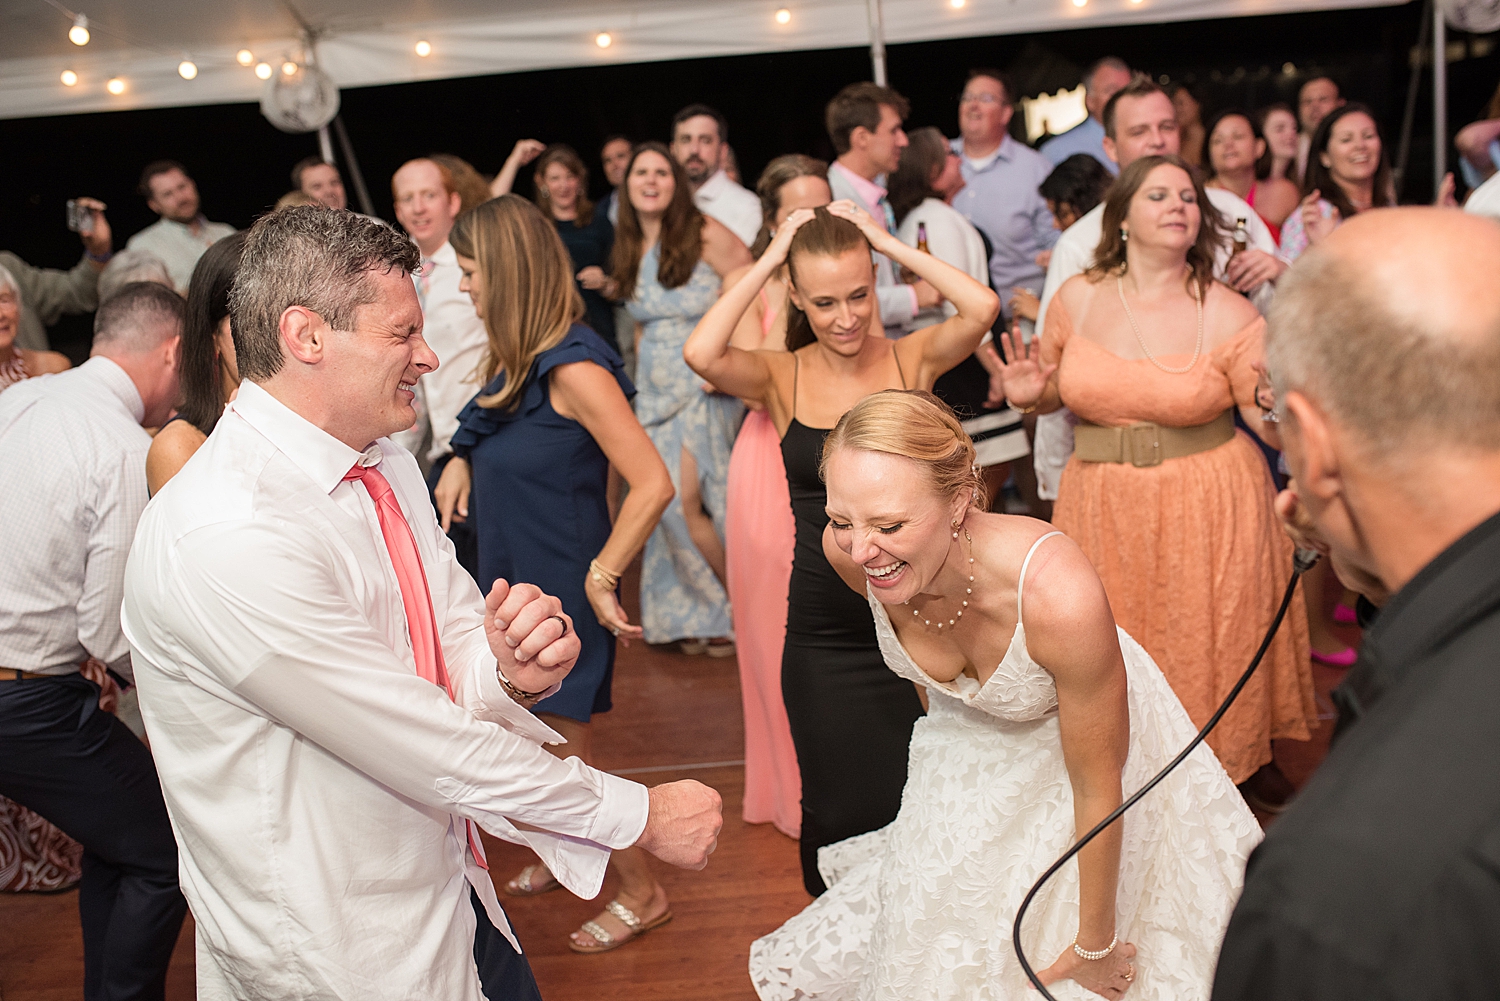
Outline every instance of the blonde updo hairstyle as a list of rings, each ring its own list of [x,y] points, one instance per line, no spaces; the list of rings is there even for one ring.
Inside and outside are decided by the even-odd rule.
[[[921,463],[934,490],[946,498],[968,495],[970,508],[987,511],[987,493],[976,462],[976,448],[951,408],[928,391],[890,389],[867,396],[845,414],[824,441],[819,471],[824,482],[830,456],[844,448],[901,456]]]

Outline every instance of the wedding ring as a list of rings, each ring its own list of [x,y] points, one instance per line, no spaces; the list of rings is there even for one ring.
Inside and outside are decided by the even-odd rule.
[[[1127,963],[1127,972],[1123,975],[1127,983],[1133,982],[1135,975],[1135,968],[1133,963]]]
[[[620,634],[620,629],[612,627],[611,630],[612,634],[617,638]]]
[[[567,620],[559,615],[554,615],[549,618],[557,620],[562,628],[562,635],[567,635],[569,628]]]

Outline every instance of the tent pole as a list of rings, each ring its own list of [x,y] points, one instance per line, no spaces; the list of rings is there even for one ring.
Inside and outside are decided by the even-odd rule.
[[[1434,193],[1438,190],[1447,171],[1447,112],[1446,25],[1441,3],[1433,3],[1433,39],[1434,179]]]
[[[325,163],[336,164],[331,138],[328,127],[325,125],[318,128],[318,134],[320,154]]]
[[[369,194],[341,116],[334,117],[333,125],[343,152],[348,175],[354,186],[363,213],[373,217],[375,213]]]
[[[867,7],[870,35],[870,48],[874,83],[880,86],[887,86],[886,60],[883,19],[882,0],[867,0]]]

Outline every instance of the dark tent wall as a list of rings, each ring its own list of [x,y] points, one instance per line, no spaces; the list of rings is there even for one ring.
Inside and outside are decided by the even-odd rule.
[[[391,219],[390,175],[403,160],[434,151],[455,152],[486,173],[497,171],[515,140],[526,137],[573,143],[591,166],[596,194],[604,185],[597,173],[597,146],[610,132],[665,140],[672,113],[691,101],[707,101],[724,111],[746,180],[751,184],[766,161],[783,152],[832,153],[822,126],[822,105],[841,85],[870,76],[868,52],[858,48],[558,70],[345,90],[341,110],[379,214]],[[1153,75],[1192,84],[1207,118],[1218,108],[1292,101],[1303,78],[1325,72],[1378,112],[1394,157],[1411,60],[1424,10],[1420,2],[1403,6],[892,45],[888,50],[889,80],[912,101],[911,126],[932,125],[956,133],[956,99],[970,66],[997,66],[1011,71],[1025,95],[1075,86],[1082,66],[1113,53]],[[107,201],[118,244],[154,219],[134,190],[141,166],[163,156],[183,161],[197,180],[208,217],[245,227],[288,189],[290,165],[317,150],[316,136],[287,136],[268,125],[254,105],[242,104],[0,121],[0,245],[37,264],[66,267],[78,260],[78,243],[64,227],[64,202],[75,195],[90,194]],[[1500,78],[1500,52],[1491,40],[1450,32],[1450,115],[1454,130],[1480,114]],[[1430,76],[1423,81],[1404,197],[1410,201],[1431,197]],[[77,359],[87,352],[87,320],[61,322],[53,340]],[[529,171],[517,188],[529,194]]]

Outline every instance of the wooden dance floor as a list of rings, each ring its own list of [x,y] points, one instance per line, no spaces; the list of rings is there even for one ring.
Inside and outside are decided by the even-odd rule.
[[[735,661],[683,656],[672,647],[652,648],[636,643],[619,651],[614,678],[614,710],[596,718],[599,766],[650,784],[691,777],[713,786],[723,794],[726,820],[718,849],[705,872],[691,873],[656,865],[676,917],[671,923],[616,951],[594,956],[576,955],[567,949],[567,935],[614,897],[615,881],[609,878],[598,901],[581,901],[562,890],[526,900],[500,896],[528,955],[545,1001],[584,1001],[620,997],[641,1001],[754,1001],[746,970],[749,942],[779,925],[810,899],[802,888],[795,843],[768,825],[746,825],[741,819],[743,731]],[[54,894],[0,894],[0,1001],[75,1001],[82,993],[82,951],[77,912],[77,891]],[[1276,754],[1288,776],[1300,785],[1322,759],[1332,725],[1326,721],[1308,745],[1280,742]],[[195,996],[191,917],[175,951],[167,992],[168,1001],[189,1001]],[[534,858],[527,850],[486,837],[486,850],[498,884]],[[1314,664],[1321,716],[1332,712],[1326,694],[1344,673]],[[626,607],[636,616],[634,571],[626,582]]]

